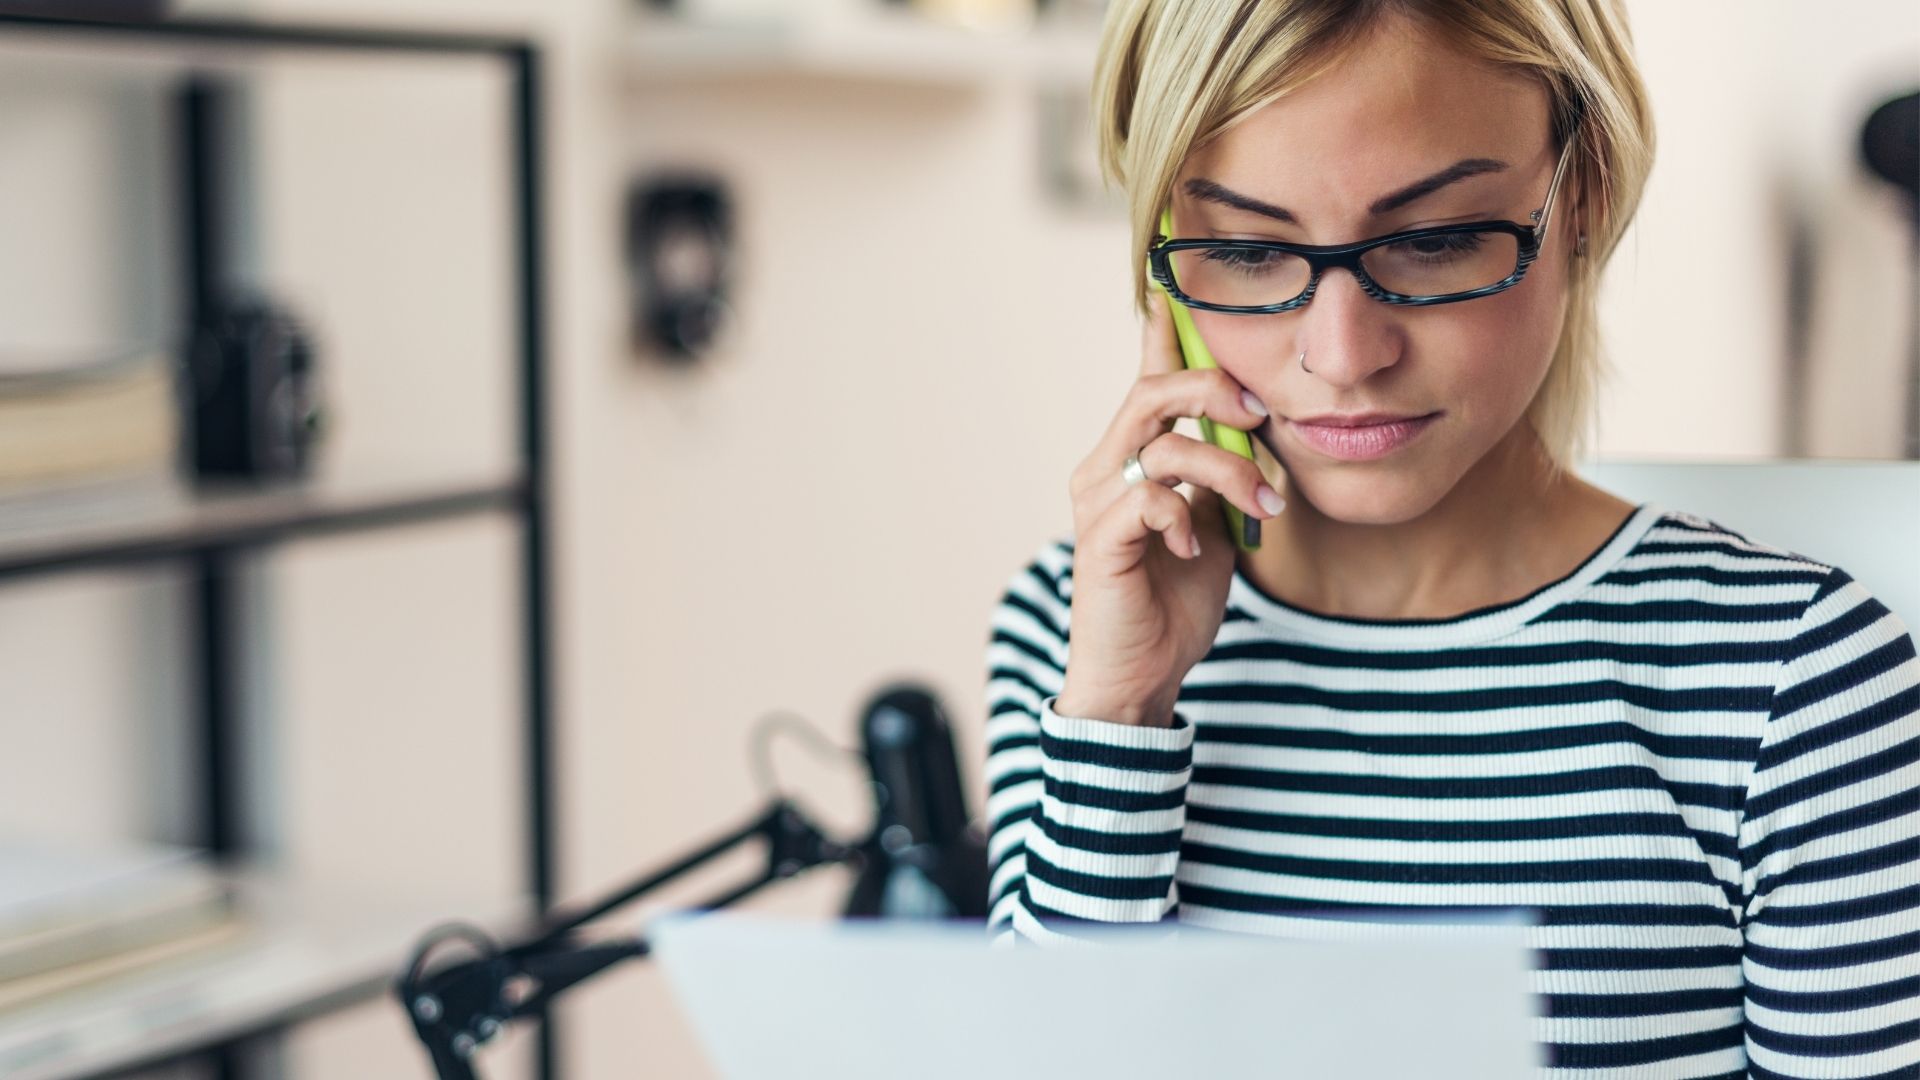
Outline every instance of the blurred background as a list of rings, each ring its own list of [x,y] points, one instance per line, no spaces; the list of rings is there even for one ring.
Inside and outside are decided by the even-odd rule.
[[[1,927],[0,1074],[48,1077],[427,1077],[416,1037],[383,984],[427,925],[454,915],[507,927],[541,889],[560,903],[594,898],[741,824],[769,797],[747,765],[756,723],[790,713],[853,748],[862,704],[893,679],[923,681],[945,702],[976,814],[988,617],[1008,576],[1072,523],[1063,487],[1138,370],[1124,218],[1097,178],[1085,102],[1102,0],[215,0],[1,3],[0,72],[0,904],[32,900],[37,879],[150,880],[171,936],[120,935],[146,966],[175,945],[254,966],[218,985],[142,984],[107,951],[17,946],[77,909],[21,910]],[[1602,398],[1598,457],[1716,461],[1920,459],[1913,96],[1920,87],[1920,11],[1908,0],[1835,0],[1813,17],[1785,0],[1629,1],[1637,50],[1655,106],[1659,155],[1637,221],[1607,271],[1603,330],[1617,375]],[[633,963],[573,994],[558,1012],[558,1076],[712,1075],[658,972]],[[511,48],[282,47],[49,26],[33,16],[245,20],[525,39],[540,58],[530,157],[514,140],[517,77]],[[858,833],[872,812],[863,770],[785,742],[770,749],[781,784],[838,833]],[[845,901],[850,874],[819,869],[746,901],[747,908],[827,917]],[[196,870],[208,846],[266,899],[242,920]],[[647,903],[692,901],[757,870],[746,850]],[[535,1039],[522,1027],[485,1050],[488,1076],[535,1076]],[[543,389],[532,481],[525,438],[529,385]],[[537,269],[544,317],[529,327],[520,287]],[[540,178],[521,207],[521,167]]]

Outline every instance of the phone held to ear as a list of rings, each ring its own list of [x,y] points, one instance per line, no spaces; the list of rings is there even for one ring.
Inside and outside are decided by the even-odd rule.
[[[1149,272],[1149,285],[1167,297],[1181,352],[1187,368],[1217,368],[1217,364],[1197,332],[1188,309],[1172,297]],[[1204,436],[1210,443],[1253,461],[1255,457],[1248,432],[1202,416],[1197,419]],[[1223,498],[1219,501],[1226,512],[1228,531],[1241,551],[1259,550],[1261,520],[1249,517],[1230,501]],[[1163,210],[1160,225],[1161,235],[1172,237],[1170,212]]]

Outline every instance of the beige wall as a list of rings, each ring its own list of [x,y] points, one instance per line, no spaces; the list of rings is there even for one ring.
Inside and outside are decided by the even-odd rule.
[[[619,50],[622,4],[606,1],[255,0],[259,14],[530,31],[549,49],[549,191],[563,881],[570,898],[594,896],[746,819],[763,801],[746,771],[748,733],[765,713],[789,709],[851,744],[856,709],[884,678],[923,677],[945,696],[959,726],[968,778],[978,775],[986,616],[1002,582],[1043,540],[1069,528],[1064,479],[1123,395],[1137,361],[1119,220],[1053,208],[1041,184],[1031,99],[1015,81],[923,88],[812,79],[628,87]],[[512,884],[517,801],[506,536],[478,521],[419,534],[332,541],[276,557],[266,592],[279,690],[268,711],[285,791],[274,827],[287,860],[337,879],[424,897],[490,896]],[[333,374],[343,419],[330,466],[372,466],[414,453],[428,431],[438,463],[490,476],[509,422],[496,203],[498,84],[458,65],[340,79],[324,65],[294,65],[262,97],[277,118],[259,163],[278,199],[262,221],[262,263],[338,337]],[[1605,453],[1767,456],[1779,445],[1778,319],[1756,298],[1778,293],[1780,236],[1769,221],[1798,137],[1829,149],[1841,141],[1852,83],[1795,69],[1812,91],[1794,99],[1775,52],[1801,39],[1785,5],[1644,3],[1632,7],[1661,126],[1661,154],[1641,220],[1610,275],[1606,325],[1621,375],[1607,397],[1600,447]],[[168,693],[167,586],[97,578],[0,594],[0,658],[0,698],[0,732],[69,770],[33,808],[6,799],[10,818],[56,817],[91,835],[141,828],[143,807],[166,803],[164,778],[113,792],[98,777],[137,776],[145,760],[125,718]],[[629,173],[667,164],[708,164],[730,175],[739,212],[741,318],[722,348],[689,371],[629,352],[621,303],[619,204]],[[702,1076],[697,1050],[656,972],[639,964],[576,993],[566,1010],[572,1076]],[[304,1027],[292,1046],[297,1076],[425,1075],[406,1029],[385,1001]],[[1810,34],[1870,70],[1913,51],[1902,3],[1852,0]],[[860,781],[781,745],[781,769],[830,824],[860,821]],[[1822,324],[1823,357],[1883,357],[1896,321],[1851,308]],[[1848,217],[1872,259],[1890,259],[1884,226],[1840,198],[1851,180],[1818,170],[1806,185],[1818,213]],[[425,800],[385,802],[410,763],[433,770],[435,792],[482,809],[473,826],[435,818]],[[831,913],[846,882],[827,872],[754,902],[781,911]],[[662,899],[698,900],[756,871],[748,852]],[[1842,426],[1891,451],[1883,422],[1841,405]],[[1720,273],[1703,281],[1691,235]],[[1878,20],[1889,33],[1851,36],[1845,27]],[[56,715],[64,736],[21,718]],[[1884,280],[1859,260],[1846,272]]]
[[[1807,361],[1809,456],[1885,458],[1901,454],[1906,333],[1916,305],[1914,263],[1893,198],[1858,165],[1859,126],[1874,103],[1920,85],[1920,13],[1902,0],[1849,0],[1812,9],[1785,1],[1691,3],[1629,0],[1636,49],[1654,106],[1660,146],[1639,215],[1609,269],[1603,301],[1604,332],[1619,374],[1603,397],[1598,452],[1617,456],[1765,457],[1786,449],[1785,302],[1788,215],[1797,215],[1816,233],[1812,253],[1818,275]]]

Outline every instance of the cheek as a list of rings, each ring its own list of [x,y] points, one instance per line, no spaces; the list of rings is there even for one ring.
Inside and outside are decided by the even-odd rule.
[[[1290,336],[1270,319],[1243,317],[1196,310],[1193,314],[1195,327],[1217,363],[1237,380],[1250,386],[1274,377],[1274,370]]]
[[[1531,401],[1549,366],[1562,322],[1562,307],[1548,290],[1528,290],[1536,282],[1531,275],[1521,285],[1494,296],[1463,303],[1457,319],[1434,325],[1431,339],[1415,339],[1414,353],[1431,357],[1430,367],[1449,385],[1449,391],[1486,422],[1508,423],[1517,418]]]

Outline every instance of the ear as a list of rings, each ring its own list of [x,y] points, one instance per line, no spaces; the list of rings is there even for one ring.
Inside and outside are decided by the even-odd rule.
[[[1584,179],[1579,169],[1574,167],[1563,181],[1564,188],[1561,195],[1566,201],[1563,208],[1568,212],[1555,228],[1563,233],[1559,239],[1566,244],[1565,250],[1571,260],[1583,257],[1591,250],[1593,243],[1592,233],[1597,232],[1597,223],[1590,221]],[[1580,243],[1584,234],[1585,244]]]

